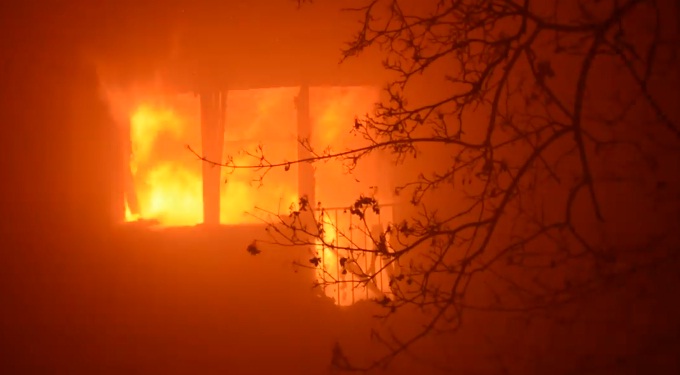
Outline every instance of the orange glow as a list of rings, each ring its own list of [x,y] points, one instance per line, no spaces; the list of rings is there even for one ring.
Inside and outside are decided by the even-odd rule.
[[[384,232],[387,224],[381,222],[382,219],[392,219],[392,207],[382,207],[380,217],[369,213],[366,218],[366,224],[358,222],[356,217],[352,218],[349,213],[344,210],[331,210],[326,212],[323,218],[324,238],[325,244],[336,246],[341,250],[332,248],[317,240],[316,251],[318,256],[321,260],[317,268],[317,281],[322,285],[326,296],[332,299],[340,306],[348,306],[362,300],[371,299],[381,299],[390,295],[389,280],[396,270],[395,265],[386,266],[388,261],[378,254],[344,250],[348,248],[374,250],[379,239],[380,233]],[[346,265],[344,274],[340,261],[341,257],[346,259]],[[371,280],[367,280],[362,274],[376,276]],[[389,245],[389,237],[387,237],[388,245],[388,251],[393,251]]]
[[[259,163],[258,159],[246,154],[242,151],[254,153],[260,144],[266,157],[271,162],[297,159],[297,120],[294,99],[300,88],[293,87],[235,91],[229,92],[228,97],[224,150],[226,155],[233,157],[235,165],[250,165]],[[239,169],[222,169],[222,179],[220,221],[224,224],[261,223],[254,211],[254,206],[275,213],[288,214],[289,205],[298,200],[297,166],[293,166],[287,171],[280,169],[265,170]],[[266,172],[265,178],[260,182],[260,177]]]
[[[127,192],[134,192],[137,200],[126,198],[125,221],[154,220],[164,226],[198,225],[203,219],[201,162],[184,147],[188,144],[200,153],[200,99],[192,94],[168,95],[161,84],[147,84],[125,89],[108,89],[106,93],[112,112],[120,126],[123,139],[128,141],[129,164],[124,166],[130,186]],[[272,162],[288,161],[297,159],[297,111],[294,103],[299,87],[237,91],[228,92],[224,147],[225,158],[231,156],[237,166],[259,162],[245,152],[255,152],[261,144],[267,159]],[[255,207],[286,216],[292,202],[298,201],[298,167],[293,164],[290,170],[276,169],[268,171],[261,185],[258,180],[264,170],[240,169],[222,169],[220,223],[225,224],[259,223],[262,216]],[[348,148],[360,146],[366,141],[350,133],[356,117],[371,113],[373,104],[378,100],[378,90],[368,87],[310,88],[310,116],[313,126],[311,143],[318,153],[329,147],[332,152],[343,151]],[[327,296],[334,299],[338,305],[346,306],[367,298],[381,298],[388,294],[389,272],[379,271],[384,261],[381,257],[344,251],[336,252],[317,242],[317,256],[323,260],[318,266],[317,281],[329,283],[325,290]],[[326,207],[341,207],[349,205],[361,194],[372,194],[382,203],[391,203],[390,177],[379,173],[383,169],[380,154],[366,155],[350,177],[341,162],[332,160],[315,165],[315,198]],[[373,249],[373,243],[366,228],[359,228],[342,209],[324,218],[325,241],[343,247]],[[352,258],[357,266],[379,274],[372,283],[358,283],[360,277],[350,272],[343,274],[339,261],[340,257]],[[383,228],[392,219],[391,207],[384,207],[380,217],[367,218],[373,228],[382,221]],[[345,235],[337,236],[336,228]]]
[[[329,146],[333,152],[341,152],[351,148],[366,146],[368,142],[360,135],[356,135],[351,132],[356,118],[362,119],[366,114],[372,114],[375,104],[379,99],[379,90],[373,87],[356,87],[310,88],[311,101],[310,106],[310,115],[315,126],[312,137],[312,143],[319,153]],[[390,177],[382,172],[386,170],[378,151],[364,157],[353,172],[352,176],[348,176],[346,165],[337,161],[331,161],[318,164],[315,173],[317,199],[327,207],[341,207],[348,206],[361,194],[367,195],[376,193],[371,187],[380,187],[376,197],[382,202],[391,202],[391,194]]]
[[[196,225],[202,222],[203,216],[201,162],[185,148],[187,143],[200,153],[200,102],[194,95],[168,95],[159,83],[119,90],[109,89],[106,93],[113,114],[120,125],[123,140],[128,139],[129,164],[125,166],[131,187],[127,190],[136,194],[136,202],[126,198],[125,221],[154,220],[164,226]],[[225,158],[231,156],[237,166],[259,162],[244,152],[255,152],[261,144],[268,161],[277,162],[297,159],[297,111],[294,104],[299,88],[277,88],[229,92],[224,141]],[[238,169],[223,169],[222,176],[220,222],[224,224],[260,223],[255,207],[287,216],[289,206],[298,199],[297,165],[293,165],[290,170],[276,169],[268,171],[261,185],[258,180],[264,170]],[[335,152],[362,145],[364,140],[349,133],[356,117],[370,113],[373,105],[378,99],[378,89],[363,87],[342,88],[310,88],[310,116],[313,126],[311,143],[318,152],[328,147]],[[373,194],[382,203],[391,203],[390,177],[381,174],[380,155],[374,154],[365,157],[350,177],[340,161],[328,161],[315,165],[316,199],[326,206],[340,207],[348,205],[361,194]],[[323,261],[319,264],[317,282],[341,281],[325,288],[325,293],[340,305],[349,305],[362,299],[383,297],[390,276],[384,271],[370,285],[354,283],[359,277],[351,273],[343,274],[338,258],[349,257],[349,252],[331,250],[318,242],[316,251]],[[338,210],[339,215],[328,215],[324,224],[326,241],[342,247],[373,248],[373,243],[366,228],[358,228],[342,210]],[[368,271],[379,270],[384,261],[379,257],[356,253],[352,259]],[[391,208],[385,207],[380,216],[368,219],[370,226],[391,221]],[[339,232],[351,234],[350,238],[336,235],[336,225]]]

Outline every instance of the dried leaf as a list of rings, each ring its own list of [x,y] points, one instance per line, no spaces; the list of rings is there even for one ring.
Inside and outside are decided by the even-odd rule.
[[[248,246],[246,250],[249,251],[247,252],[254,256],[259,254],[262,252],[257,248],[256,241],[254,241],[249,245]]]

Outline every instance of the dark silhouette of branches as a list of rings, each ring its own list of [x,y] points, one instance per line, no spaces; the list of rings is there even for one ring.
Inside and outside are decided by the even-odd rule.
[[[369,47],[384,51],[384,67],[398,77],[385,86],[386,100],[376,104],[374,113],[346,126],[365,146],[339,151],[299,139],[312,156],[304,160],[268,161],[262,146],[250,154],[253,164],[211,161],[190,150],[205,162],[229,169],[251,169],[264,174],[274,168],[288,169],[293,164],[337,160],[354,167],[368,155],[380,151],[389,153],[397,166],[437,147],[444,147],[437,164],[424,162],[411,180],[394,189],[399,199],[406,197],[414,214],[375,233],[366,217],[380,213],[382,203],[363,195],[344,209],[355,219],[352,229],[371,235],[369,246],[351,240],[350,234],[339,232],[344,241],[326,239],[328,230],[335,229],[327,207],[302,197],[287,215],[271,212],[261,214],[274,243],[287,246],[308,246],[313,252],[310,260],[298,265],[318,269],[321,263],[318,246],[350,256],[340,259],[343,279],[325,271],[319,288],[341,283],[366,286],[390,268],[389,288],[375,301],[386,310],[383,319],[415,306],[428,320],[418,333],[408,336],[374,334],[387,349],[387,354],[366,365],[355,364],[336,346],[333,363],[340,369],[362,371],[384,366],[432,333],[458,331],[467,310],[541,314],[603,290],[630,274],[668,259],[649,255],[667,248],[663,234],[639,248],[625,251],[598,240],[598,231],[610,221],[603,206],[612,182],[622,182],[621,169],[606,153],[626,149],[640,160],[649,160],[649,147],[642,147],[644,133],[672,149],[680,146],[680,127],[659,98],[659,91],[652,88],[664,67],[677,64],[678,35],[666,35],[660,14],[673,12],[673,2],[656,0],[592,0],[535,2],[508,0],[431,0],[418,3],[395,0],[371,0],[361,7],[346,10],[358,13],[362,25],[342,51],[343,60],[359,55]],[[351,271],[355,254],[375,255],[383,259],[379,269]],[[416,84],[424,76],[438,93],[423,92]],[[469,300],[471,290],[489,295],[486,304]],[[653,117],[640,120],[636,114],[650,109]],[[616,76],[617,86],[608,86],[606,74]],[[591,216],[595,224],[583,226]]]

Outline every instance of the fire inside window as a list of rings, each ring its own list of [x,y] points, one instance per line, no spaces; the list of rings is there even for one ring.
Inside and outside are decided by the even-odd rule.
[[[392,188],[381,157],[377,154],[368,155],[350,176],[342,162],[329,161],[313,165],[305,163],[287,169],[272,169],[260,180],[263,170],[216,168],[202,162],[187,149],[187,144],[210,160],[221,162],[231,157],[235,165],[251,165],[259,162],[252,154],[262,153],[270,162],[295,160],[309,156],[299,144],[298,138],[307,138],[315,149],[341,151],[361,144],[364,140],[350,133],[355,118],[371,113],[380,91],[374,87],[292,87],[244,90],[205,94],[168,94],[162,87],[151,85],[124,89],[108,89],[106,94],[111,110],[119,125],[124,143],[123,152],[125,221],[152,221],[164,227],[194,225],[204,223],[228,225],[261,223],[253,214],[255,207],[270,212],[288,214],[289,207],[303,193],[327,207],[346,207],[369,188],[384,202],[388,202]],[[347,258],[369,272],[383,269],[382,260],[356,252],[339,251],[325,247],[319,241],[317,248],[320,283],[327,284],[326,294],[343,306],[365,298],[379,298],[389,279],[389,268],[383,271],[370,283],[346,283],[359,280],[360,275],[341,271],[340,259]],[[391,207],[386,205],[379,215],[369,218],[369,228],[360,228],[343,209],[329,209],[325,218],[326,242],[343,247],[372,248],[374,234],[383,229],[392,219]]]

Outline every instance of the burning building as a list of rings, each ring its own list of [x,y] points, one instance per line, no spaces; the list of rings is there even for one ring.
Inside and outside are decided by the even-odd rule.
[[[250,168],[242,169],[216,166],[208,162],[202,162],[196,153],[210,161],[223,164],[228,160],[237,167],[259,165],[259,153],[267,159],[267,163],[279,163],[312,157],[298,139],[308,139],[314,148],[341,151],[358,143],[349,133],[356,111],[367,113],[377,98],[377,89],[370,86],[340,87],[314,87],[303,86],[226,91],[213,94],[175,93],[157,87],[146,92],[114,90],[107,91],[108,100],[117,120],[123,141],[121,159],[124,181],[119,193],[118,221],[153,220],[164,226],[207,224],[240,224],[260,221],[253,213],[254,208],[288,215],[288,207],[304,194],[313,202],[319,201],[328,206],[340,206],[349,204],[369,187],[380,192],[389,190],[389,175],[380,175],[382,159],[376,156],[368,159],[350,178],[340,163],[294,164],[289,168]]]
[[[311,158],[310,150],[299,141],[306,139],[314,150],[340,151],[362,145],[365,140],[350,134],[355,118],[370,114],[378,100],[383,77],[363,64],[338,64],[339,49],[345,35],[334,35],[335,30],[351,30],[346,24],[355,20],[353,14],[335,18],[330,24],[320,13],[329,12],[329,6],[297,9],[284,2],[278,5],[244,7],[240,5],[186,6],[178,10],[178,21],[167,59],[149,75],[121,81],[115,67],[105,61],[100,64],[102,93],[116,124],[120,139],[118,171],[119,181],[114,194],[114,221],[154,223],[163,228],[202,225],[232,227],[262,223],[262,213],[287,215],[300,196],[307,196],[314,207],[319,201],[328,211],[329,240],[338,245],[343,241],[370,248],[372,233],[356,229],[345,209],[360,195],[373,195],[386,206],[370,225],[383,229],[392,219],[392,184],[388,158],[378,152],[367,155],[350,175],[341,161],[293,164],[289,167],[268,169],[266,165]],[[339,255],[320,247],[316,251],[321,256],[320,274],[340,279]],[[368,289],[343,291],[336,284],[326,293],[339,303],[347,304],[370,296]],[[217,166],[210,162],[257,167],[263,168],[233,168]],[[267,24],[267,30],[281,30],[281,33],[262,33],[259,24]],[[376,260],[356,259],[369,268]],[[352,233],[352,239],[339,233]],[[236,16],[234,23],[224,22]]]

